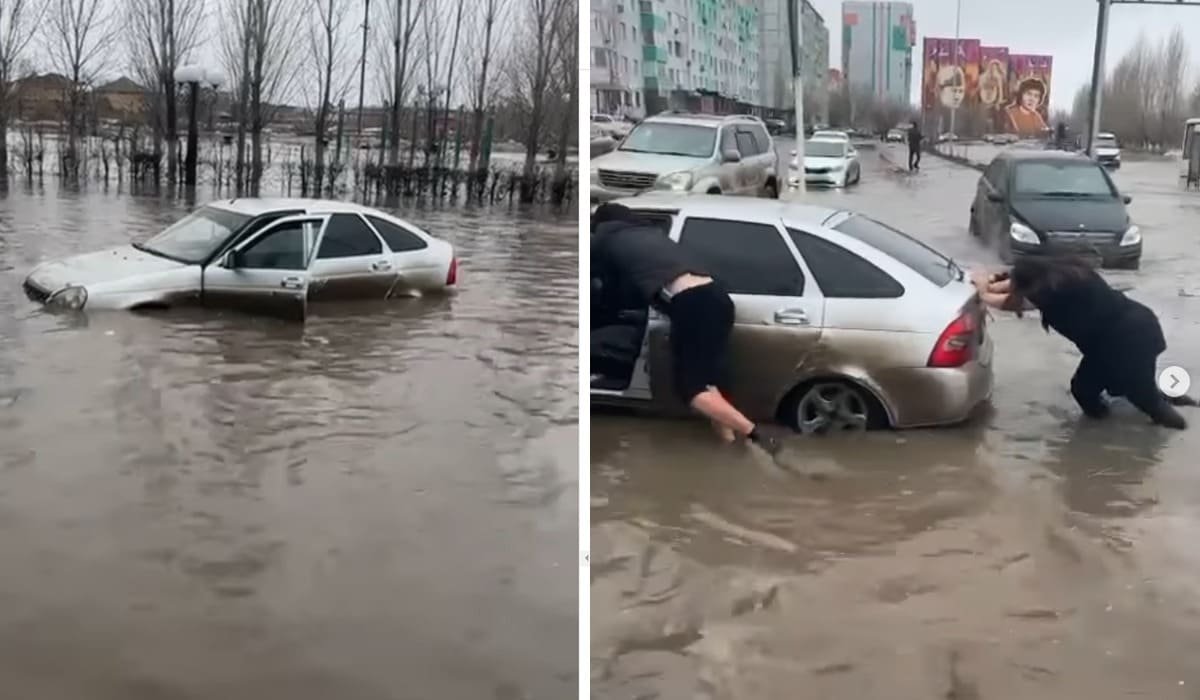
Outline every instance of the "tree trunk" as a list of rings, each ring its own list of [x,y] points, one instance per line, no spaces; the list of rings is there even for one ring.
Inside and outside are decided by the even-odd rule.
[[[470,151],[470,172],[475,172],[480,154],[480,150],[483,130],[488,72],[491,56],[491,45],[494,22],[494,0],[488,0],[487,14],[485,21],[485,40],[484,51],[481,66],[481,73],[479,82]]]
[[[554,172],[555,189],[557,194],[560,187],[565,187],[567,152],[569,143],[571,128],[573,121],[578,118],[578,70],[570,70],[569,102],[567,111],[563,114],[558,142]],[[582,148],[582,144],[578,145]]]
[[[0,105],[0,181],[7,180],[9,173],[8,163],[9,157],[7,143],[8,119],[6,111],[8,105]]]
[[[407,38],[405,35],[405,45],[403,55],[401,49],[401,42],[402,34],[406,35],[407,23],[406,17],[402,22],[401,8],[404,0],[396,0],[395,32],[393,38],[393,91],[390,145],[388,161],[389,165],[397,165],[399,160],[400,112],[402,101],[402,90],[407,61]],[[411,10],[411,1],[406,10]]]

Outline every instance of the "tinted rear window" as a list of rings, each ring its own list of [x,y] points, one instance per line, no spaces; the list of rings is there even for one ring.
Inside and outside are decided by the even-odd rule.
[[[951,260],[931,248],[900,232],[875,220],[859,215],[854,215],[833,228],[879,250],[907,266],[939,287],[943,287],[958,276],[958,272]]]

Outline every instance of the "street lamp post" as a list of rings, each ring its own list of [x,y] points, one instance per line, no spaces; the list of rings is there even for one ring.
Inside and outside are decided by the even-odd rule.
[[[197,178],[198,150],[197,115],[200,84],[204,83],[212,86],[214,90],[221,84],[222,80],[219,74],[194,64],[189,64],[177,67],[174,75],[175,81],[180,84],[187,84],[189,88],[189,112],[187,146],[187,152],[185,162],[185,187],[195,187]]]
[[[957,0],[956,7],[956,23],[954,47],[954,61],[955,75],[957,80],[959,73],[960,54],[961,12],[962,0]],[[956,116],[958,107],[957,103],[951,109],[949,133],[956,136]],[[965,91],[965,80],[963,86]]]
[[[789,0],[787,5],[793,81],[796,140],[796,161],[799,165],[796,189],[799,194],[806,194],[806,178],[804,169],[805,149],[805,134],[803,100],[802,49],[803,43],[802,0]]]

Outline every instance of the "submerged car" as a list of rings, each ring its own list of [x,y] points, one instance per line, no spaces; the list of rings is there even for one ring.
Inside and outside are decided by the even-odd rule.
[[[319,200],[246,198],[212,202],[200,207],[149,240],[39,264],[24,281],[24,289],[31,299],[48,306],[77,310],[143,310],[192,305],[239,310],[291,319],[304,319],[309,301],[353,299],[381,299],[444,290],[457,284],[458,267],[452,246],[412,224],[375,209],[345,202]]]
[[[821,139],[814,138],[805,142],[803,176],[807,184],[835,187],[844,187],[861,181],[861,171],[857,151],[849,141]],[[801,176],[798,155],[794,150],[791,171],[789,175],[789,187],[796,187]]]
[[[986,332],[986,314],[964,273],[952,260],[900,232],[865,216],[844,210],[761,200],[651,194],[620,201],[648,220],[658,223],[662,234],[690,249],[728,289],[737,309],[730,344],[729,396],[753,421],[779,420],[804,433],[866,428],[938,426],[962,422],[990,397],[993,383],[991,339]],[[673,388],[668,319],[652,308],[628,308],[594,281],[591,339],[591,399],[596,403],[686,413]]]
[[[1107,267],[1138,268],[1142,252],[1142,235],[1138,226],[1133,224],[1126,208],[1131,198],[1120,193],[1106,169],[1085,155],[1060,151],[1042,151],[1014,149],[1002,152],[987,167],[978,182],[976,195],[970,209],[969,232],[997,250],[1003,261],[1010,262],[1018,255],[1064,253],[1086,258]]]

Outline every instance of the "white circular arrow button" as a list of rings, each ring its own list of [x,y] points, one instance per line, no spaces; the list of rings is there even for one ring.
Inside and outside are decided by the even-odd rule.
[[[1177,398],[1186,395],[1190,387],[1190,376],[1188,372],[1182,368],[1177,366],[1169,366],[1162,371],[1158,378],[1158,385],[1162,393],[1171,398]]]

